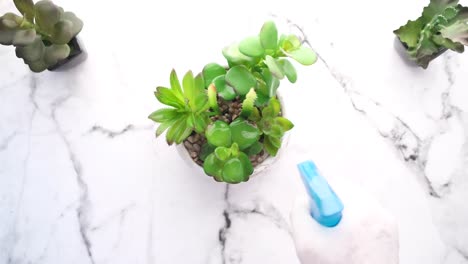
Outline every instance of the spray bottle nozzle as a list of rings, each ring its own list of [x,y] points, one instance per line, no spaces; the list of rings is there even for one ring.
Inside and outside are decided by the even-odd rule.
[[[307,192],[312,201],[311,212],[312,217],[320,224],[327,227],[334,227],[341,221],[343,208],[344,208],[343,204],[340,199],[335,193],[326,180],[320,174],[315,164],[311,161],[305,161],[297,165]]]

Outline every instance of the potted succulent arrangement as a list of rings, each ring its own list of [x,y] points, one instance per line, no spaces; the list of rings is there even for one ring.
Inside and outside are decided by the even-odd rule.
[[[34,4],[32,0],[14,0],[15,5],[22,16],[11,13],[7,13],[0,17],[0,44],[5,45],[13,45],[16,49],[16,56],[24,61],[33,72],[41,72],[47,70],[52,70],[61,69],[75,65],[85,59],[85,53],[76,36],[79,34],[83,27],[83,23],[73,12],[65,12],[62,8],[47,0],[42,0]]]
[[[157,87],[155,94],[158,101],[171,108],[161,108],[149,115],[150,119],[160,124],[156,131],[157,137],[167,130],[166,137],[168,145],[177,144],[183,148],[183,154],[192,158],[191,163],[204,168],[205,173],[218,182],[225,182],[233,184],[247,181],[257,168],[279,153],[285,133],[293,128],[293,123],[284,116],[283,106],[277,95],[277,90],[282,79],[286,78],[292,83],[296,82],[297,74],[293,65],[287,58],[291,58],[303,65],[313,65],[318,58],[311,49],[303,45],[296,35],[279,35],[275,22],[269,21],[263,25],[258,36],[248,37],[241,41],[224,48],[222,52],[227,61],[227,67],[214,63],[208,63],[199,75],[194,76],[191,70],[184,75],[181,84],[174,69],[170,75],[170,88]]]
[[[458,0],[431,0],[429,5],[423,9],[422,15],[417,19],[413,21],[409,20],[407,24],[394,31],[401,45],[396,48],[403,48],[408,58],[423,68],[426,69],[431,61],[449,49],[461,53],[464,51],[464,45],[468,45],[468,7],[464,7],[460,5]]]

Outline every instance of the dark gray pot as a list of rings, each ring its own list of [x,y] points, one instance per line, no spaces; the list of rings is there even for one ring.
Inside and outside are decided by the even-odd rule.
[[[397,36],[396,38],[395,36],[394,46],[397,52],[405,63],[406,64],[411,67],[422,67],[416,63],[417,62],[413,60],[409,57],[406,44],[402,43]],[[427,56],[427,62],[429,63],[444,53],[444,52],[448,50],[445,48],[441,48],[435,55],[431,56]]]
[[[65,59],[60,61],[56,64],[55,65],[48,68],[49,71],[57,71],[55,72],[65,71],[77,66],[87,59],[87,53],[82,43],[79,39],[80,38],[75,37],[67,44],[70,46],[71,52],[70,50],[70,55]]]

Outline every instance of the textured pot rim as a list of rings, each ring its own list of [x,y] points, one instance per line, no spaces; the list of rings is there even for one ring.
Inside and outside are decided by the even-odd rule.
[[[254,168],[254,171],[250,178],[257,176],[266,172],[280,157],[287,146],[289,141],[290,132],[286,132],[282,139],[281,147],[278,151],[277,155],[274,157],[270,156],[263,161]],[[190,155],[188,150],[185,148],[184,144],[176,145],[176,148],[182,158],[187,165],[195,170],[199,170],[201,173],[205,174],[203,167],[199,166],[198,164],[194,162]],[[277,92],[277,97],[280,102],[281,106],[282,116],[286,118],[285,103],[283,97]]]

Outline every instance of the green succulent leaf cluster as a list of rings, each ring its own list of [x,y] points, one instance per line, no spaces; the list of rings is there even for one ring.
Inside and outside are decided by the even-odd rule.
[[[257,36],[248,37],[238,43],[226,47],[222,52],[227,61],[227,67],[216,63],[206,64],[199,75],[194,78],[191,72],[186,74],[181,87],[174,70],[170,78],[171,88],[158,87],[155,94],[160,102],[171,107],[157,110],[148,117],[160,124],[156,132],[157,137],[167,130],[166,137],[168,144],[180,144],[191,135],[197,134],[207,142],[196,142],[202,145],[197,154],[198,161],[202,162],[205,173],[218,181],[234,184],[247,181],[254,171],[252,161],[259,162],[268,155],[276,157],[285,133],[294,127],[292,122],[282,116],[281,105],[277,98],[277,90],[280,85],[280,81],[286,78],[292,83],[297,82],[297,73],[291,60],[304,65],[310,65],[316,62],[318,56],[309,48],[304,46],[296,35],[279,35],[276,26],[273,22],[266,22]]]
[[[248,155],[242,151],[251,151],[249,148],[257,144],[261,133],[259,129],[251,124],[246,120],[240,118],[229,124],[219,120],[215,122],[208,127],[205,133],[209,146],[204,148],[214,150],[204,160],[204,169],[207,174],[214,177],[218,181],[222,181],[230,183],[239,183],[243,181],[247,181],[253,172],[253,167]]]
[[[413,21],[409,20],[407,24],[394,31],[400,40],[407,48],[409,57],[422,67],[427,68],[430,62],[444,51],[448,49],[461,53],[464,51],[464,45],[468,45],[468,8],[460,5],[458,0],[431,0],[429,5],[424,9],[421,17]]]
[[[41,72],[54,65],[61,60],[66,59],[69,55],[71,50],[68,44],[83,28],[83,23],[73,12],[66,12],[60,7],[48,0],[42,0],[34,4],[32,0],[13,0],[22,17],[12,13],[7,13],[0,17],[0,44],[5,45],[12,45],[16,47],[16,53],[17,57],[23,59],[33,72]]]
[[[279,101],[275,98],[269,101],[268,106],[263,109],[261,113],[261,116],[257,121],[258,126],[264,136],[264,147],[268,154],[272,156],[276,156],[278,151],[281,146],[281,140],[284,135],[284,133],[290,130],[294,127],[293,123],[285,117],[280,116],[281,107]]]
[[[286,78],[292,83],[297,82],[297,73],[295,67],[288,59],[292,59],[303,65],[311,65],[315,63],[317,59],[317,55],[309,48],[303,45],[297,36],[293,35],[283,35],[279,36],[276,26],[273,21],[268,21],[263,26],[257,36],[251,36],[246,38],[223,49],[223,54],[227,61],[229,67],[223,67],[219,64],[213,63],[207,64],[203,70],[207,88],[210,84],[214,84],[221,98],[225,100],[233,100],[237,95],[243,97],[253,88],[258,96],[256,103],[259,105],[263,105],[267,103],[269,99],[276,96],[276,92],[282,79]]]
[[[203,133],[210,122],[208,109],[210,108],[207,92],[204,87],[204,80],[201,74],[194,77],[191,71],[187,72],[183,78],[181,85],[175,70],[170,73],[170,88],[162,87],[157,87],[155,94],[158,101],[173,108],[163,108],[156,111],[149,115],[150,119],[161,124],[156,131],[156,136],[160,136],[164,131],[169,130],[166,134],[166,140],[170,146],[174,143],[179,144],[189,136],[194,130],[198,133]]]

